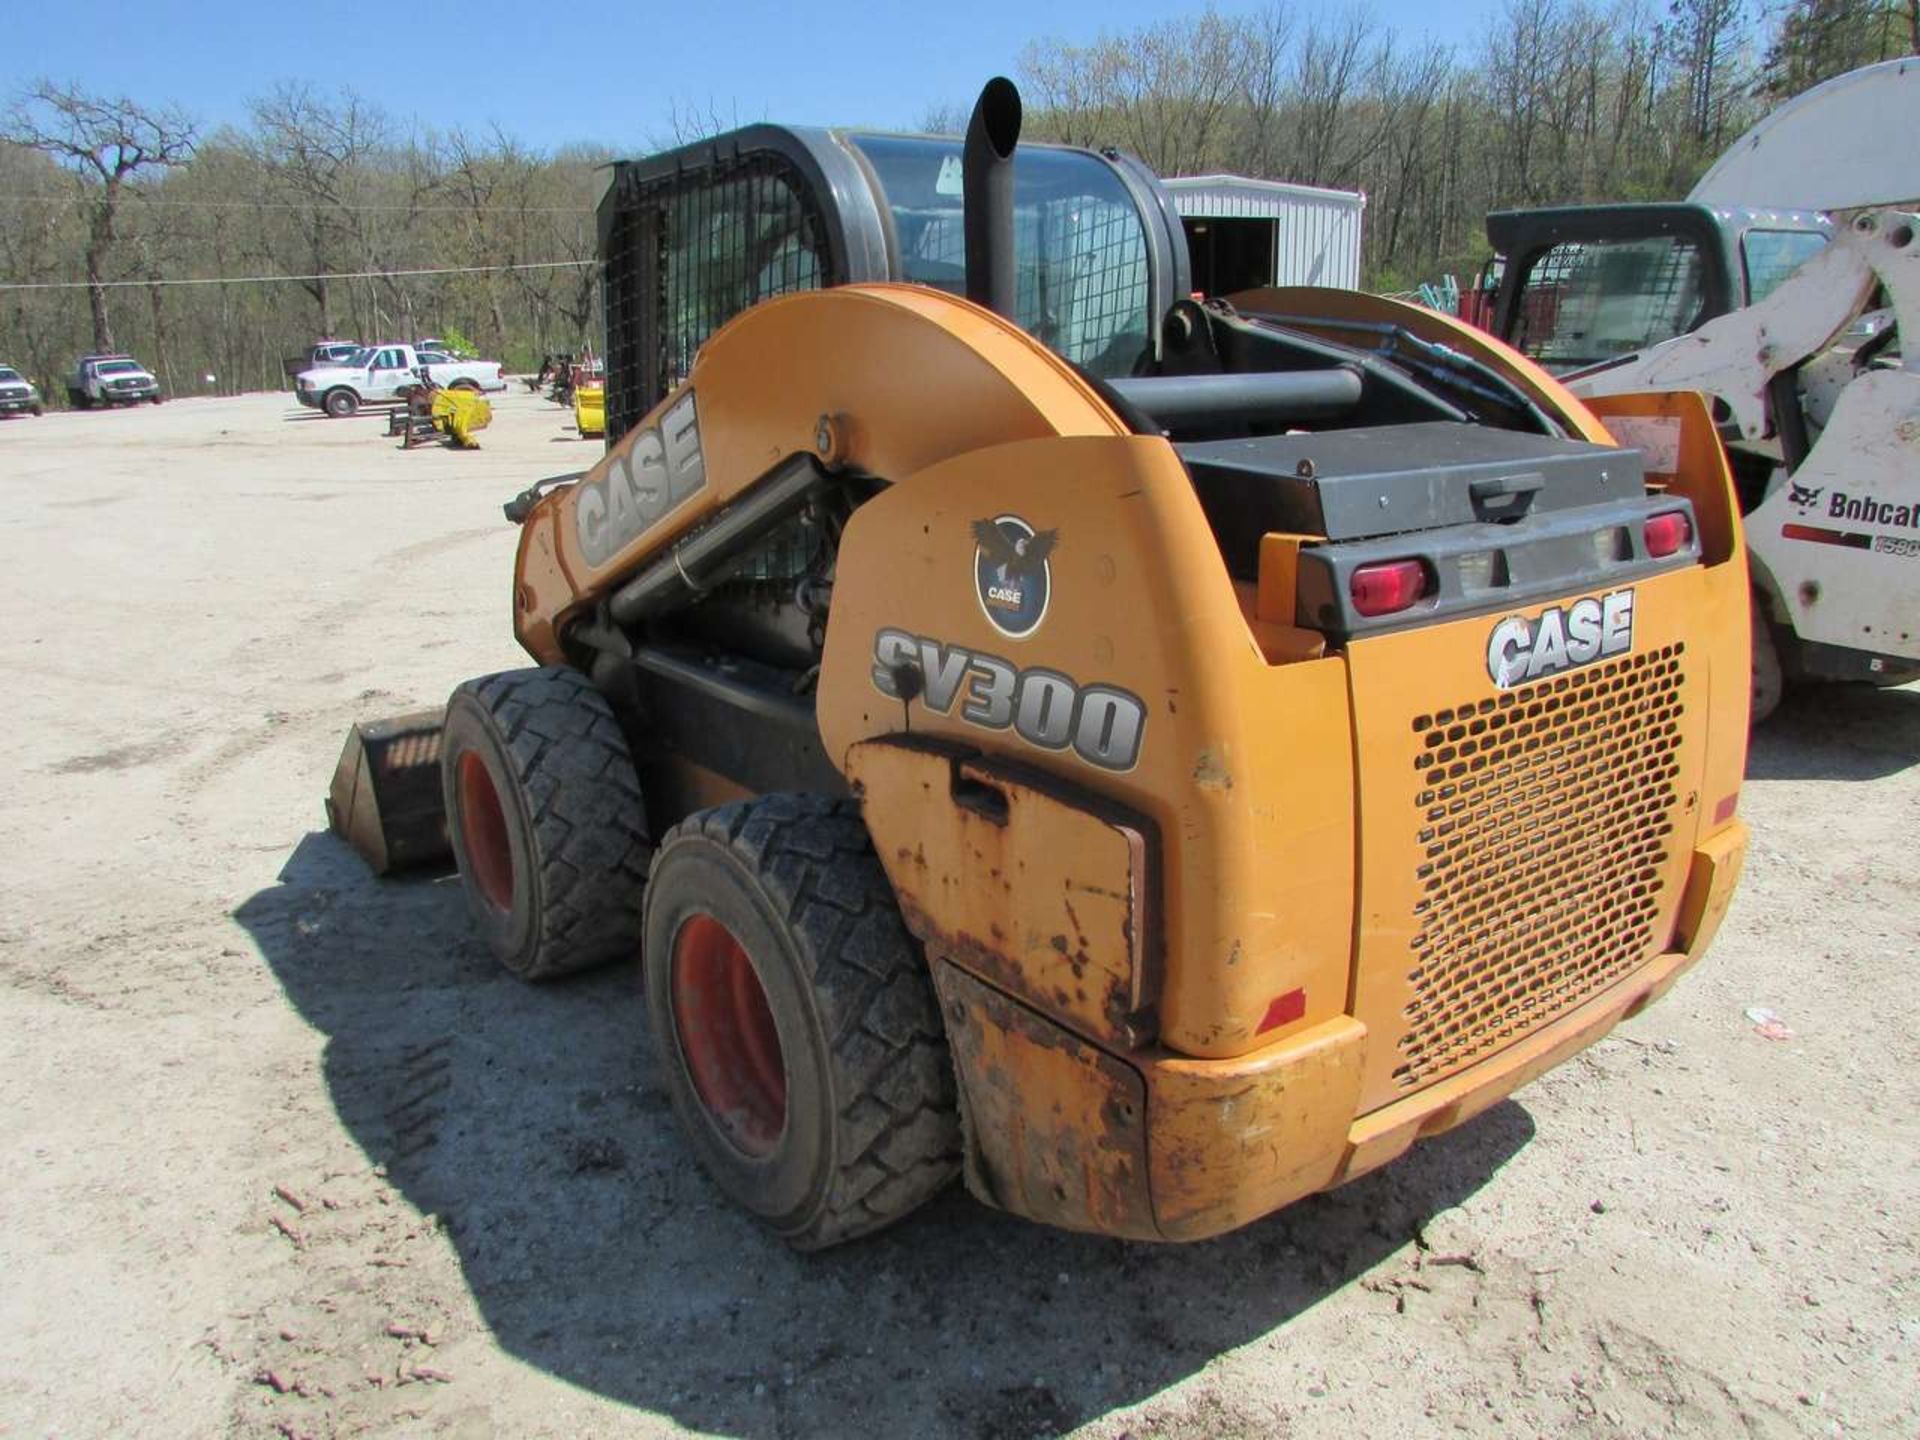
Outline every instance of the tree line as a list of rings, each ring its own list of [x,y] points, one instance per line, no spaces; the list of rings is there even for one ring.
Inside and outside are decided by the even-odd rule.
[[[530,367],[548,350],[579,350],[597,332],[594,207],[611,152],[585,145],[543,154],[504,134],[420,132],[355,95],[290,84],[250,103],[248,125],[202,135],[186,113],[42,81],[17,99],[0,130],[0,282],[69,288],[0,289],[0,360],[30,374],[53,402],[65,397],[59,379],[82,352],[126,350],[147,362],[170,394],[232,393],[283,385],[282,359],[320,338],[463,340],[514,367]]]
[[[1337,14],[1276,7],[1246,18],[1207,13],[1080,45],[1045,40],[1028,46],[1021,64],[1032,135],[1080,144],[1119,144],[1163,174],[1239,173],[1367,193],[1362,270],[1368,289],[1397,291],[1448,272],[1468,278],[1485,258],[1484,216],[1504,207],[1681,198],[1725,146],[1768,109],[1819,82],[1866,63],[1920,52],[1920,0],[1792,0],[1769,17],[1736,0],[1506,0],[1475,42],[1458,48],[1408,40],[1357,9]]]
[[[187,112],[42,81],[15,97],[0,124],[0,287],[0,302],[0,360],[25,370],[58,402],[62,372],[82,351],[128,349],[151,364],[170,393],[233,392],[282,384],[281,359],[318,337],[449,338],[528,369],[546,352],[595,344],[599,330],[593,210],[612,152],[589,142],[545,153],[500,132],[423,131],[355,95],[286,84],[250,102],[246,124],[205,133]],[[1130,149],[1162,175],[1228,172],[1366,192],[1365,284],[1395,291],[1449,271],[1467,278],[1484,257],[1483,216],[1505,206],[1680,197],[1730,139],[1772,105],[1856,65],[1920,51],[1920,0],[1792,0],[1764,15],[1739,0],[1507,0],[1472,43],[1451,47],[1406,38],[1357,9],[1341,13],[1275,4],[1251,15],[1204,12],[1083,43],[1036,39],[1020,56],[1030,138]],[[726,123],[675,111],[671,144]],[[921,127],[952,132],[965,124],[965,107],[932,107]]]

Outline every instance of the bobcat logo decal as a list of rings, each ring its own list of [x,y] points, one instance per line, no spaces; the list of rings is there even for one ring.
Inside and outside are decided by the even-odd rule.
[[[1788,503],[1796,507],[1802,515],[1809,513],[1816,505],[1825,487],[1806,487],[1789,481]]]

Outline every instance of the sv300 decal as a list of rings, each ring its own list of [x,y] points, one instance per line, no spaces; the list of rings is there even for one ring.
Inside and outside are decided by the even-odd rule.
[[[1147,709],[1139,698],[1119,687],[1103,684],[1078,685],[1071,677],[1046,667],[1021,669],[1001,658],[888,627],[876,633],[871,676],[876,689],[886,697],[909,702],[917,698],[932,712],[947,716],[957,710],[962,721],[991,731],[1012,730],[1030,745],[1052,752],[1070,751],[1088,764],[1121,773],[1137,765],[1144,736]]]

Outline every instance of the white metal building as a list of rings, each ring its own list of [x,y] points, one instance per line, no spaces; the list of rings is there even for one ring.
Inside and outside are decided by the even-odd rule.
[[[1184,222],[1192,261],[1194,290],[1219,296],[1262,285],[1313,285],[1358,289],[1365,194],[1232,175],[1218,174],[1163,180]]]

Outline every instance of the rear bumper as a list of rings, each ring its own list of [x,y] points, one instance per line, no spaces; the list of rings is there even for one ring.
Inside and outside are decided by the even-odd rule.
[[[968,1125],[967,1183],[984,1200],[1045,1223],[1142,1239],[1193,1240],[1230,1231],[1316,1191],[1331,1188],[1387,1163],[1424,1137],[1448,1130],[1488,1108],[1657,1000],[1704,952],[1726,911],[1744,859],[1747,830],[1736,820],[1696,849],[1675,926],[1673,947],[1654,956],[1602,992],[1473,1066],[1363,1115],[1359,1110],[1367,1026],[1349,1016],[1337,1017],[1266,1049],[1228,1060],[1196,1060],[1160,1052],[1119,1057],[1091,1045],[951,963],[936,963]]]

